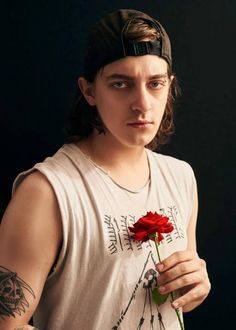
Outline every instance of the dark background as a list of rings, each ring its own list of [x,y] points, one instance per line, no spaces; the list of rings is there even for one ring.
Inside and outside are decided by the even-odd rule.
[[[29,168],[57,150],[63,142],[62,128],[72,103],[76,81],[81,71],[81,53],[87,28],[104,14],[119,8],[132,8],[145,11],[160,20],[166,28],[172,42],[174,67],[182,88],[182,96],[179,100],[176,112],[176,131],[169,145],[160,151],[185,160],[191,164],[197,177],[199,194],[199,215],[197,231],[198,248],[200,256],[206,260],[212,285],[212,290],[207,300],[197,309],[185,315],[186,328],[191,330],[198,329],[226,329],[228,324],[236,322],[235,311],[235,243],[236,227],[235,196],[236,140],[235,136],[236,112],[235,106],[236,56],[236,1],[223,0],[167,1],[89,1],[75,0],[53,1],[1,1],[1,55],[0,144],[1,155],[0,184],[0,210],[2,215],[10,198],[12,182],[18,173]]]

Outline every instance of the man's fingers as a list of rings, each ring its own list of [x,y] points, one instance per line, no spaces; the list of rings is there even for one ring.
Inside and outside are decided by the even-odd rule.
[[[182,288],[192,286],[190,285],[195,285],[199,283],[203,280],[202,276],[202,272],[198,271],[200,272],[193,272],[182,276],[175,279],[170,282],[165,283],[161,285],[160,285],[159,289],[160,293],[168,293]],[[160,284],[159,280],[158,283]]]
[[[188,307],[187,309],[188,304],[192,304],[192,302],[202,301],[202,299],[206,297],[208,295],[211,286],[209,281],[208,281],[203,284],[199,285],[198,285],[194,287],[185,294],[179,297],[172,302],[172,306],[175,308],[184,308],[185,311],[188,311]]]
[[[199,258],[196,258],[189,261],[184,262],[180,263],[169,269],[160,273],[160,275],[158,278],[158,284],[161,285],[167,283],[176,279],[179,277],[192,273],[200,271],[206,268],[205,265],[205,261]]]
[[[196,251],[190,250],[186,251],[179,251],[174,253],[167,258],[162,261],[161,263],[157,264],[156,269],[157,267],[158,272],[163,272],[173,267],[177,264],[184,262],[189,261],[195,258],[198,258],[198,253],[197,255]]]

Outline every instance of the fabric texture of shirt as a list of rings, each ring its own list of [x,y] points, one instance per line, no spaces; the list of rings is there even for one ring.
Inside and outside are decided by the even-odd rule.
[[[122,187],[113,180],[109,174],[86,157],[75,144],[66,144],[54,155],[37,164],[31,169],[20,174],[14,182],[13,191],[25,177],[35,170],[39,171],[47,178],[54,190],[60,210],[63,229],[63,242],[57,262],[52,272],[47,279],[39,304],[33,317],[35,326],[42,330],[113,330],[158,329],[178,330],[179,326],[177,316],[169,301],[158,307],[152,300],[151,291],[157,284],[158,273],[155,269],[155,265],[158,261],[155,246],[152,241],[142,243],[134,241],[128,228],[149,211],[168,216],[174,227],[173,231],[165,236],[159,247],[162,259],[177,251],[187,249],[187,227],[192,212],[194,191],[196,184],[192,168],[186,162],[167,156],[155,153],[146,149],[150,170],[150,180],[140,191],[131,191]],[[42,219],[43,222],[51,219]]]

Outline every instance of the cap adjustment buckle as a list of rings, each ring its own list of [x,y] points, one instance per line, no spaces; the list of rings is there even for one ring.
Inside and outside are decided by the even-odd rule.
[[[161,45],[160,41],[156,40],[152,41],[144,41],[133,43],[125,43],[125,45],[123,45],[124,55],[125,56],[141,56],[149,54],[153,55],[157,55],[160,56],[161,54]]]

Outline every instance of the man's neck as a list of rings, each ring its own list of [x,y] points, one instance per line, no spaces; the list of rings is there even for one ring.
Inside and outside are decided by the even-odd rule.
[[[137,190],[145,185],[149,179],[150,175],[149,170],[149,165],[145,148],[141,146],[134,147],[130,147],[124,146],[120,144],[110,143],[103,141],[102,137],[95,138],[97,139],[91,138],[87,139],[80,142],[79,146],[82,152],[88,157],[96,164],[110,174],[113,180],[117,182],[120,185],[128,189],[133,190]]]
[[[111,167],[116,167],[120,164],[121,165],[128,166],[131,164],[135,164],[142,163],[146,156],[145,148],[142,146],[138,146],[132,147],[123,145],[116,141],[107,139],[103,134],[99,135],[94,135],[80,142],[79,146],[84,153],[96,163],[100,165]]]

